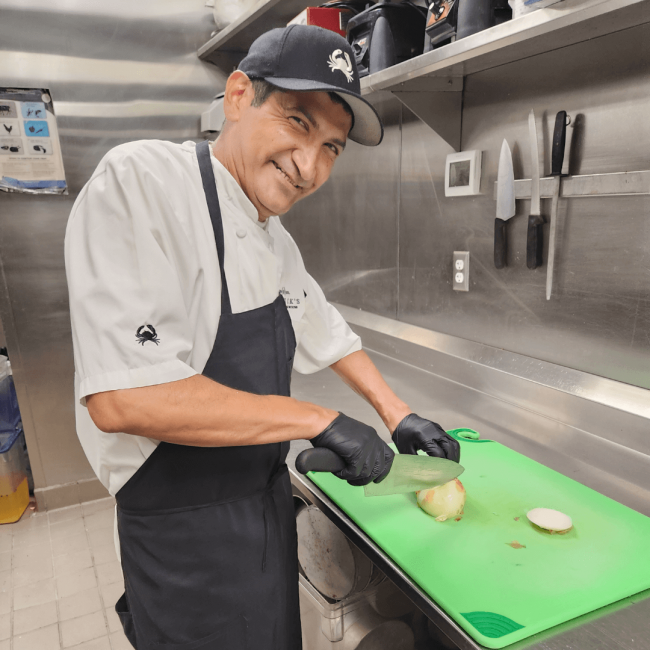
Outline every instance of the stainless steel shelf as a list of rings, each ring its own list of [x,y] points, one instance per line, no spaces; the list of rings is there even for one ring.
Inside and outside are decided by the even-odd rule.
[[[210,62],[224,69],[228,69],[237,64],[245,55],[253,41],[263,33],[273,28],[285,26],[290,20],[307,7],[316,4],[311,0],[259,0],[254,7],[226,28],[219,32],[198,50],[199,58]]]
[[[650,2],[646,0],[564,0],[559,3],[518,18],[429,52],[362,79],[362,93],[367,94],[380,90],[422,92],[440,90],[439,79],[430,82],[431,78],[444,78],[451,81],[450,86],[455,78],[464,76],[592,39],[650,21]]]
[[[367,94],[380,90],[420,92],[442,88],[430,79],[437,76],[450,80],[450,91],[459,90],[456,78],[575,44],[650,21],[650,0],[563,0],[555,5],[526,15],[442,47],[362,79],[362,93]],[[313,0],[260,0],[254,7],[198,49],[199,58],[220,65],[219,53],[245,54],[253,41],[260,35],[271,28],[283,26],[303,9],[313,4]]]
[[[469,75],[620,31],[650,21],[650,0],[564,0],[559,3],[494,27],[434,50],[362,79],[362,94],[367,95],[377,91],[389,91],[420,119],[457,151],[461,146],[462,112],[462,94],[465,76]]]

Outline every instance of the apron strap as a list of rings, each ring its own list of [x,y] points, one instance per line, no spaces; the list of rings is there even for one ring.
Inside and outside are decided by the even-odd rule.
[[[210,143],[206,140],[196,145],[196,152],[204,190],[213,228],[217,250],[222,284],[221,299],[221,314],[232,314],[231,304],[224,266],[224,239],[222,219],[215,178],[210,155]]]

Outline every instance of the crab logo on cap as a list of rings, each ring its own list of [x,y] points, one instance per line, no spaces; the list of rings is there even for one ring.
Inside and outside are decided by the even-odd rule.
[[[348,52],[344,53],[341,49],[337,49],[330,55],[328,63],[332,71],[338,70],[344,73],[347,79],[348,83],[353,81],[353,69]]]

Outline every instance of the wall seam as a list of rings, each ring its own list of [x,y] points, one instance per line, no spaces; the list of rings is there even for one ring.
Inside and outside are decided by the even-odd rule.
[[[399,137],[398,160],[397,206],[396,223],[396,241],[397,245],[396,256],[396,309],[395,318],[399,321],[400,311],[400,252],[400,232],[401,210],[401,196],[402,174],[403,131],[403,104],[399,101]]]
[[[460,121],[459,144],[459,152],[463,151],[462,141],[463,135],[464,110],[465,92],[465,81],[466,77],[463,75],[462,84],[461,94],[460,117]]]

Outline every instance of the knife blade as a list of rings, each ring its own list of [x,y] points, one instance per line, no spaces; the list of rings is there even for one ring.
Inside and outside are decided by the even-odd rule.
[[[531,159],[532,165],[531,188],[531,205],[528,224],[527,237],[527,267],[530,269],[535,269],[543,263],[542,251],[543,243],[543,225],[546,219],[541,215],[540,200],[540,170],[537,132],[534,111],[532,109],[529,115],[529,132],[531,144]]]
[[[497,181],[497,202],[495,224],[494,249],[494,261],[496,269],[501,269],[507,265],[507,244],[506,221],[516,214],[515,199],[514,176],[511,151],[505,139],[502,144],[499,161]]]
[[[447,459],[418,455],[396,454],[390,472],[380,483],[370,483],[364,487],[364,496],[383,496],[413,492],[442,485],[458,477],[464,472],[464,468],[458,463]],[[310,471],[321,472],[335,472],[343,470],[346,466],[344,460],[330,449],[321,448],[303,450],[296,459],[295,466],[300,473],[305,474]]]
[[[546,299],[550,300],[552,289],[555,254],[555,247],[557,227],[559,200],[561,185],[563,163],[566,138],[567,116],[566,111],[559,111],[556,116],[553,138],[552,149],[552,167],[551,176],[555,177],[552,200],[548,259],[547,268]]]

